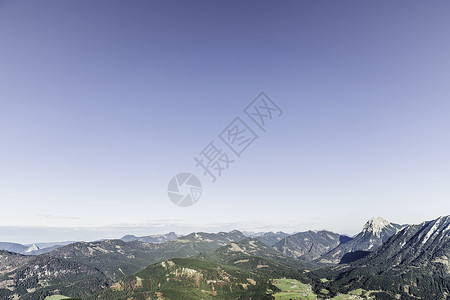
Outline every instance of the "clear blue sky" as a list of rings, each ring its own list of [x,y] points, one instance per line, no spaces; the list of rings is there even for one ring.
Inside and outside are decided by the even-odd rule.
[[[140,234],[171,231],[238,229],[298,231],[323,228],[350,234],[358,232],[366,220],[373,216],[380,216],[397,223],[417,223],[450,213],[450,22],[448,1],[108,1],[0,1],[0,240],[21,242],[119,237],[123,232]],[[193,158],[231,122],[260,91],[264,91],[285,111],[214,185],[199,175],[204,186],[203,195],[197,204],[188,208],[178,208],[167,198],[167,185],[171,177],[180,172],[197,172]]]

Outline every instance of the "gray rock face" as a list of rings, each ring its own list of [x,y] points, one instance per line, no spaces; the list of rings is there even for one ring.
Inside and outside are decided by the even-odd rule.
[[[294,234],[283,239],[274,245],[274,248],[283,253],[289,256],[305,260],[312,260],[317,258],[326,253],[337,246],[350,240],[349,237],[328,231],[308,231]]]

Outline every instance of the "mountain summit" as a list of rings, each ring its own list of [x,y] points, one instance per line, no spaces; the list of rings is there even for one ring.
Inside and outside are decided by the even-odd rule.
[[[365,224],[363,228],[363,232],[370,232],[378,236],[382,234],[384,229],[389,227],[392,224],[390,222],[380,217],[376,218],[372,218]]]
[[[41,249],[37,246],[39,245],[33,244],[26,250],[25,249],[25,253],[31,253],[31,252],[40,250]]]
[[[358,259],[368,254],[372,251],[379,247],[393,235],[403,228],[403,226],[398,224],[392,223],[380,217],[376,218],[372,218],[363,226],[363,230],[349,242],[341,244],[324,255],[320,258],[320,262],[327,263],[347,263]]]

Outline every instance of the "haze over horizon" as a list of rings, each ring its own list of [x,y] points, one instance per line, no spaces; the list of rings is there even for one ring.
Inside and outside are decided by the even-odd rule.
[[[0,1],[0,240],[22,243],[109,238],[119,238],[125,234],[146,235],[165,232],[240,230],[293,232],[326,229],[349,235],[357,233],[370,218],[380,216],[396,224],[415,224],[449,214],[450,208],[450,120],[450,33],[449,2],[402,1],[377,3],[353,1],[341,2],[301,1],[231,1],[223,2],[197,1],[135,1],[131,4],[120,1],[49,1],[38,2]],[[263,90],[283,111],[283,115],[270,123],[266,131],[253,127],[258,137],[214,184],[195,165],[194,159],[236,116],[245,117],[244,108]],[[167,196],[168,181],[180,172],[194,172],[202,182],[202,196],[194,206],[184,208],[174,205]]]
[[[124,224],[116,225],[73,227],[33,227],[29,226],[19,227],[10,227],[4,226],[0,227],[0,236],[4,237],[3,242],[10,242],[22,244],[47,243],[73,241],[95,241],[109,239],[119,239],[126,235],[144,236],[155,235],[160,235],[174,232],[178,235],[187,235],[196,232],[205,232],[209,233],[228,232],[236,230],[246,233],[275,232],[283,232],[289,234],[308,231],[318,231],[325,230],[353,237],[362,231],[364,226],[369,222],[369,220],[361,225],[357,230],[344,232],[334,229],[339,228],[339,224],[333,228],[324,228],[316,227],[312,224],[283,224],[276,227],[261,223],[261,224],[232,223],[226,224],[203,224],[197,225],[184,223],[180,220],[172,220],[172,223],[167,220],[155,220],[153,224]],[[416,225],[420,223],[398,224],[401,225]],[[397,224],[395,221],[386,220],[389,222]],[[55,241],[54,237],[61,237]]]

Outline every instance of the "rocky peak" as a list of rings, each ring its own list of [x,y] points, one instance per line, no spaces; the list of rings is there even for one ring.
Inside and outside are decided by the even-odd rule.
[[[31,245],[25,252],[26,253],[28,253],[39,250],[40,248],[35,244]]]
[[[370,232],[377,235],[381,235],[380,234],[383,230],[385,228],[391,225],[391,223],[384,219],[380,217],[376,218],[372,218],[365,224],[363,228],[363,232]]]

